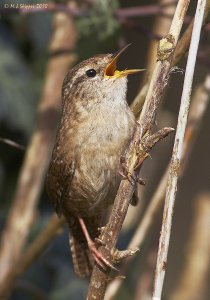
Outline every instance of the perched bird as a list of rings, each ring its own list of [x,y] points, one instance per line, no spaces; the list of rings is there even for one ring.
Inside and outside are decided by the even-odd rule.
[[[70,234],[70,243],[75,273],[81,277],[90,276],[94,261],[102,266],[109,264],[97,249],[94,239],[100,235],[98,229],[101,225],[102,216],[106,208],[113,203],[120,181],[120,157],[131,139],[135,125],[135,118],[128,106],[126,99],[127,85],[127,75],[142,71],[137,69],[120,71],[116,69],[116,63],[120,55],[126,47],[116,54],[97,55],[80,63],[69,71],[64,80],[62,91],[62,113],[47,177],[47,189],[49,197],[53,201],[56,212],[64,215],[69,226]]]

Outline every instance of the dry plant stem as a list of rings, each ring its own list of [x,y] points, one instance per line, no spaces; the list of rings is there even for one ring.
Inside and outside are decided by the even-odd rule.
[[[152,5],[148,5],[142,6],[144,5],[133,7],[123,8],[117,9],[116,13],[114,14],[119,18],[127,18],[141,16],[153,15],[160,14],[169,14],[170,10],[168,12],[168,8],[169,8],[172,6],[176,5],[176,1],[167,0],[164,2],[165,1],[160,1],[160,4]]]
[[[192,20],[185,32],[182,36],[180,40],[179,40],[176,48],[175,51],[171,65],[172,67],[176,65],[186,52],[188,50],[191,38],[193,25],[193,20]],[[131,105],[131,108],[136,117],[138,117],[142,108],[144,102],[148,91],[150,78],[150,75],[148,75],[148,79],[147,81],[143,86]],[[207,21],[209,15],[210,7],[210,1],[208,0],[207,3],[203,20],[203,21],[204,26]]]
[[[132,141],[127,152],[126,157],[128,165],[128,174],[135,178],[136,172],[136,165],[141,166],[143,162],[147,157],[150,150],[159,139],[164,137],[163,133],[159,132],[159,137],[156,133],[155,140],[151,134],[151,130],[154,123],[157,110],[161,102],[161,97],[165,84],[165,80],[169,72],[172,56],[177,43],[177,42],[189,2],[179,0],[169,33],[165,39],[161,41],[158,53],[158,61],[151,81],[150,86],[142,113],[139,119],[139,125],[136,130]],[[102,246],[99,248],[103,255],[109,260],[111,259],[111,255],[110,251],[115,247],[122,225],[126,215],[130,200],[134,191],[135,186],[128,179],[122,180],[118,191],[108,223],[102,233],[100,237],[106,246]],[[99,300],[104,298],[106,287],[108,282],[108,278],[110,270],[108,269],[105,271],[101,270],[99,266],[95,265],[91,278],[87,299],[95,299]],[[165,129],[165,135],[169,132],[169,128],[167,133]]]
[[[209,103],[210,87],[210,75],[207,75],[205,79],[204,84],[198,87],[193,95],[191,108],[190,109],[187,127],[184,140],[182,157],[181,161],[180,172],[182,175],[186,168],[188,160],[190,155],[190,151],[197,136],[202,119],[207,108]],[[138,246],[140,250],[147,235],[152,226],[155,222],[157,216],[163,203],[166,189],[168,176],[169,166],[168,166],[153,196],[147,209],[134,234],[127,248],[134,248]],[[108,287],[107,290],[105,299],[108,300],[114,299],[117,293],[123,282],[123,280],[118,278],[113,280]],[[123,266],[121,270],[122,274],[125,274],[127,268],[133,257],[130,257],[124,261]]]
[[[51,58],[48,64],[44,88],[41,100],[38,108],[36,128],[27,149],[23,165],[21,170],[15,195],[2,236],[0,254],[0,296],[1,290],[4,286],[10,273],[13,272],[14,266],[19,260],[26,242],[28,234],[33,223],[36,211],[36,205],[39,198],[40,192],[44,182],[45,172],[47,167],[56,127],[58,115],[58,109],[60,102],[60,93],[62,81],[69,67],[75,61],[75,57],[72,53],[71,54]],[[61,48],[67,48],[74,47],[76,40],[76,35],[72,19],[68,16],[62,13],[55,14],[55,28],[50,47],[53,51]]]
[[[24,152],[25,148],[25,147],[9,139],[1,138],[0,137],[0,142],[4,143],[12,147],[16,148],[20,150],[23,150]]]
[[[153,294],[153,300],[161,299],[162,290],[166,267],[168,250],[171,230],[172,219],[176,193],[181,158],[185,131],[186,126],[189,107],[192,84],[194,72],[197,53],[201,30],[204,12],[206,1],[199,0],[197,6],[194,23],[193,29],[192,36],[187,63],[184,83],[177,128],[175,139],[174,146],[169,172],[169,176],[167,185],[165,203],[161,233],[159,244],[158,256],[157,261]]]
[[[170,28],[171,23],[172,17],[176,8],[177,1],[165,0],[159,0],[158,2],[161,14],[160,13],[156,15],[152,31],[152,35],[160,37],[165,36],[168,32]],[[157,39],[151,39],[148,49],[147,53],[146,72],[144,72],[144,77],[143,81],[145,87],[145,81],[146,83],[147,81],[149,85],[148,77],[151,72],[154,68],[156,61],[156,51],[159,39],[161,38]],[[123,225],[123,230],[128,227],[132,227],[132,224],[135,224],[138,217],[139,217],[140,211],[142,209],[142,205],[138,205],[138,206],[131,210],[128,210],[128,215],[127,213],[126,219]],[[142,196],[142,193],[144,193],[144,189],[141,188],[141,186],[138,186],[138,196],[139,200]],[[165,18],[161,15],[163,14],[170,14],[171,18]],[[148,87],[146,91],[147,93],[148,89]],[[143,91],[145,95],[147,94]],[[144,102],[145,98],[145,96],[143,100]]]
[[[175,11],[176,7],[177,1],[165,0],[160,0],[158,1],[159,7],[160,10],[161,8],[161,14],[160,13],[156,16],[152,31],[154,36],[158,36],[160,37],[165,36],[168,32],[170,28],[171,24],[172,17]],[[148,77],[150,77],[151,72],[154,68],[156,62],[157,56],[156,58],[157,52],[157,47],[159,40],[155,39],[151,39],[148,51],[147,50],[147,55],[146,72],[144,72],[144,76],[143,83],[148,82],[148,87],[146,83],[146,89],[142,92],[146,95],[147,91],[148,91],[149,82]],[[143,206],[139,205],[133,210],[129,210],[124,224],[123,227],[128,226],[132,226],[133,222],[134,224],[139,215],[140,210]],[[171,18],[165,18],[161,15],[163,14],[170,14]],[[139,187],[139,191],[143,192],[143,188],[142,190],[140,185]],[[146,100],[144,96],[143,101]],[[141,197],[141,194],[138,196]],[[145,88],[145,83],[144,86]]]
[[[194,218],[193,222],[192,231],[190,235],[190,239],[186,247],[184,271],[181,274],[179,281],[178,287],[169,299],[172,300],[180,299],[185,300],[189,300],[206,299],[204,292],[209,289],[207,280],[208,276],[210,260],[209,250],[210,248],[210,234],[209,236],[210,228],[210,194],[199,195],[198,199],[196,199],[194,207]]]

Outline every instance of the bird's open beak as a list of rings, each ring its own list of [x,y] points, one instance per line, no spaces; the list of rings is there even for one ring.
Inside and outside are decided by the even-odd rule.
[[[118,60],[120,56],[127,48],[130,44],[128,44],[115,55],[114,56],[112,60],[108,65],[105,70],[104,75],[104,77],[113,77],[117,78],[126,76],[130,74],[132,74],[146,70],[144,69],[137,69],[123,70],[121,71],[117,70],[117,66],[116,65]]]

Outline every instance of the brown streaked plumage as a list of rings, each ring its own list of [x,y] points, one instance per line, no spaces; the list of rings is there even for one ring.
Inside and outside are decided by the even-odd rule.
[[[92,239],[98,236],[101,219],[104,211],[113,201],[119,186],[120,178],[119,172],[120,168],[120,157],[132,136],[135,123],[135,119],[126,102],[127,82],[126,76],[131,73],[138,72],[135,70],[117,71],[115,63],[119,55],[106,54],[96,56],[82,62],[68,72],[63,84],[62,93],[62,115],[59,127],[47,177],[47,189],[50,198],[53,202],[57,212],[64,215],[69,225],[70,233],[70,244],[75,272],[82,277],[90,275],[93,263],[93,259],[78,220],[78,217],[82,218]]]

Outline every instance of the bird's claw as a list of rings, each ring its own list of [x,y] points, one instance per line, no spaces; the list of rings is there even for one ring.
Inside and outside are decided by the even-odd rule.
[[[78,217],[78,219],[87,242],[88,247],[96,263],[104,270],[106,270],[106,267],[108,267],[114,270],[116,270],[118,271],[103,255],[97,248],[95,243],[91,238],[89,234],[86,226],[83,219],[84,218]],[[104,244],[104,242],[99,238],[97,241]]]
[[[94,259],[98,266],[99,265],[104,271],[108,267],[114,270],[119,271],[119,270],[110,263],[96,247],[95,243],[93,242],[89,242],[88,246],[90,251],[91,251],[92,255]]]

